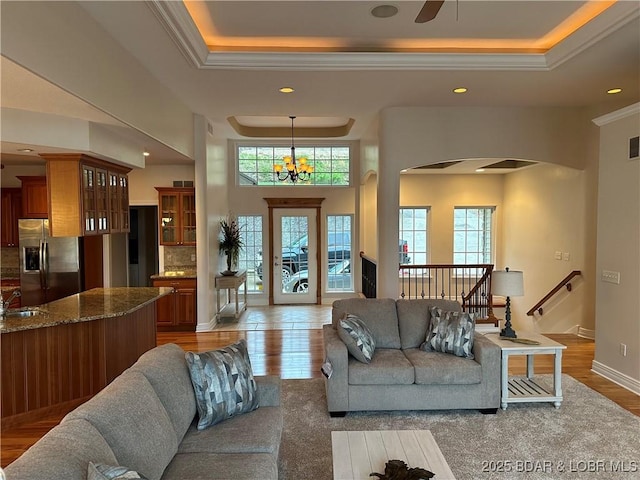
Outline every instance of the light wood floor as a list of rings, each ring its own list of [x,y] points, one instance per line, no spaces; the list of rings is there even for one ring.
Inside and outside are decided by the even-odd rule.
[[[252,308],[254,314],[240,320],[255,324],[254,328],[240,330],[237,325],[224,325],[212,332],[194,333],[176,333],[164,332],[158,333],[158,344],[176,343],[186,350],[204,351],[224,346],[241,338],[247,339],[253,370],[256,375],[275,374],[284,379],[299,378],[321,378],[320,367],[323,361],[322,324],[330,322],[330,307],[300,307]],[[549,337],[567,346],[563,354],[563,373],[568,374],[617,403],[634,414],[640,416],[640,397],[625,389],[591,372],[595,345],[593,341],[566,334],[550,334]],[[37,422],[2,431],[0,441],[0,466],[6,466],[60,421],[63,415],[57,415]],[[538,356],[536,360],[536,373],[552,373],[552,356]],[[524,357],[510,357],[510,374],[525,374]],[[296,323],[306,324],[306,328],[296,327]],[[266,329],[267,323],[274,328]],[[286,321],[278,323],[280,318]]]

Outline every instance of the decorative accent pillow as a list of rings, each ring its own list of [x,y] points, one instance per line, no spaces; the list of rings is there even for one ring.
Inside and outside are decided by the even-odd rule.
[[[113,480],[136,479],[148,480],[143,476],[134,471],[122,466],[112,466],[101,464],[95,464],[89,461],[87,480]]]
[[[200,353],[187,352],[185,356],[191,379],[194,388],[199,419],[197,426],[198,430],[202,430],[231,417],[254,410],[259,406],[256,383],[253,374],[247,348],[246,340],[242,339],[237,342],[226,347],[208,352]]]
[[[364,322],[357,316],[350,314],[345,314],[338,322],[338,326],[337,330],[340,338],[345,344],[350,354],[359,361],[365,363],[370,363],[375,350],[375,342],[370,331]]]
[[[425,342],[419,347],[424,351],[434,351],[453,354],[457,356],[473,359],[474,357],[472,351],[474,340],[475,324],[476,314],[471,314],[464,312],[448,311],[444,311],[438,307],[430,307],[431,319],[429,327],[427,331]]]

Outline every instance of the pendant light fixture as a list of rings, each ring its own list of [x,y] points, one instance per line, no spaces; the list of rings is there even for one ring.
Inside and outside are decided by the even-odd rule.
[[[285,181],[289,180],[293,183],[300,181],[309,181],[314,170],[314,166],[307,164],[307,158],[303,157],[296,159],[295,153],[294,134],[294,122],[295,116],[290,116],[291,122],[291,155],[283,157],[284,166],[281,164],[274,164],[274,171],[279,181]]]

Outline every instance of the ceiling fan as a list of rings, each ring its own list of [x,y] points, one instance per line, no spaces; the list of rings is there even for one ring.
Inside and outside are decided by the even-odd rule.
[[[415,20],[415,23],[425,23],[434,19],[443,5],[444,0],[427,0],[418,14]]]

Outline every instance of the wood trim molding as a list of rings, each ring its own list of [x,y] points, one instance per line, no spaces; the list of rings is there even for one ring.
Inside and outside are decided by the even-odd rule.
[[[316,283],[318,287],[316,293],[316,304],[321,305],[321,294],[322,290],[320,262],[320,252],[322,248],[321,213],[321,205],[325,198],[295,198],[291,197],[277,198],[270,197],[263,199],[267,202],[268,208],[268,233],[269,239],[268,258],[270,262],[274,255],[273,244],[274,240],[273,229],[273,208],[316,208],[316,242],[317,246],[316,253],[316,261],[318,266]],[[268,296],[269,305],[274,305],[273,284],[273,269],[269,267],[269,298]],[[266,259],[263,258],[263,264]]]
[[[267,203],[269,208],[320,208],[322,203],[325,198],[296,198],[287,197],[283,198],[263,198]]]

